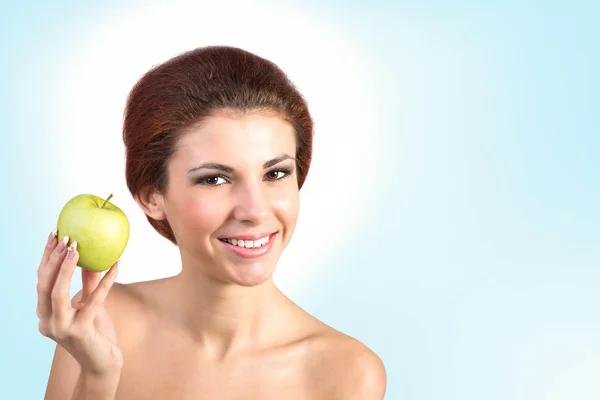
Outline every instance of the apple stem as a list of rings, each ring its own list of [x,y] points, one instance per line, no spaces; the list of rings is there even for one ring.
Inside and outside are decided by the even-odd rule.
[[[113,197],[113,194],[109,194],[111,195],[106,199],[101,207],[101,208],[105,208],[104,207],[109,200]]]

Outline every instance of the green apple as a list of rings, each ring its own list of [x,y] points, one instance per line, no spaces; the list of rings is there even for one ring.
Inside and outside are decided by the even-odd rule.
[[[74,197],[65,204],[58,218],[57,234],[59,240],[67,234],[70,242],[77,241],[77,250],[79,254],[78,266],[94,272],[101,272],[107,270],[117,261],[124,251],[128,242],[130,230],[129,222],[126,215],[120,208],[109,202],[113,195],[111,194],[106,200],[91,194],[82,194]]]

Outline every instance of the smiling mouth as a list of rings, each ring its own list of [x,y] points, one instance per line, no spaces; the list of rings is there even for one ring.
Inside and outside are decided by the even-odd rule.
[[[265,246],[269,241],[272,235],[272,234],[256,240],[231,239],[225,238],[219,238],[220,241],[242,248],[259,248]]]

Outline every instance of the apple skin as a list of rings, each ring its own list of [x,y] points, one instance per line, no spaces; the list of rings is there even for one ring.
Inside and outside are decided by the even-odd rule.
[[[73,241],[77,241],[77,250],[79,254],[78,266],[94,272],[102,272],[108,269],[117,261],[124,251],[129,240],[130,226],[126,215],[120,208],[109,202],[103,206],[106,200],[91,194],[82,194],[74,197],[65,204],[58,218],[57,228],[58,240],[67,235],[69,236],[69,245]],[[111,194],[107,200],[113,196]]]

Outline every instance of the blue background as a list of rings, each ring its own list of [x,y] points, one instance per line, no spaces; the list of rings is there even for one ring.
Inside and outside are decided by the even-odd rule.
[[[600,49],[599,6],[591,2],[443,2],[330,2],[306,3],[316,14],[345,28],[349,38],[369,59],[371,85],[379,97],[381,141],[377,151],[376,204],[364,210],[369,221],[327,257],[329,262],[342,267],[321,275],[319,282],[293,299],[328,324],[363,341],[383,358],[388,372],[388,399],[600,399],[600,208]],[[52,79],[75,40],[85,40],[86,24],[107,23],[124,9],[144,8],[144,2],[30,2],[3,2],[0,11],[0,89],[2,193],[2,254],[0,356],[2,399],[42,399],[55,344],[37,332],[35,280],[42,245],[65,199],[60,187],[68,178],[68,158],[48,121],[54,105]]]

